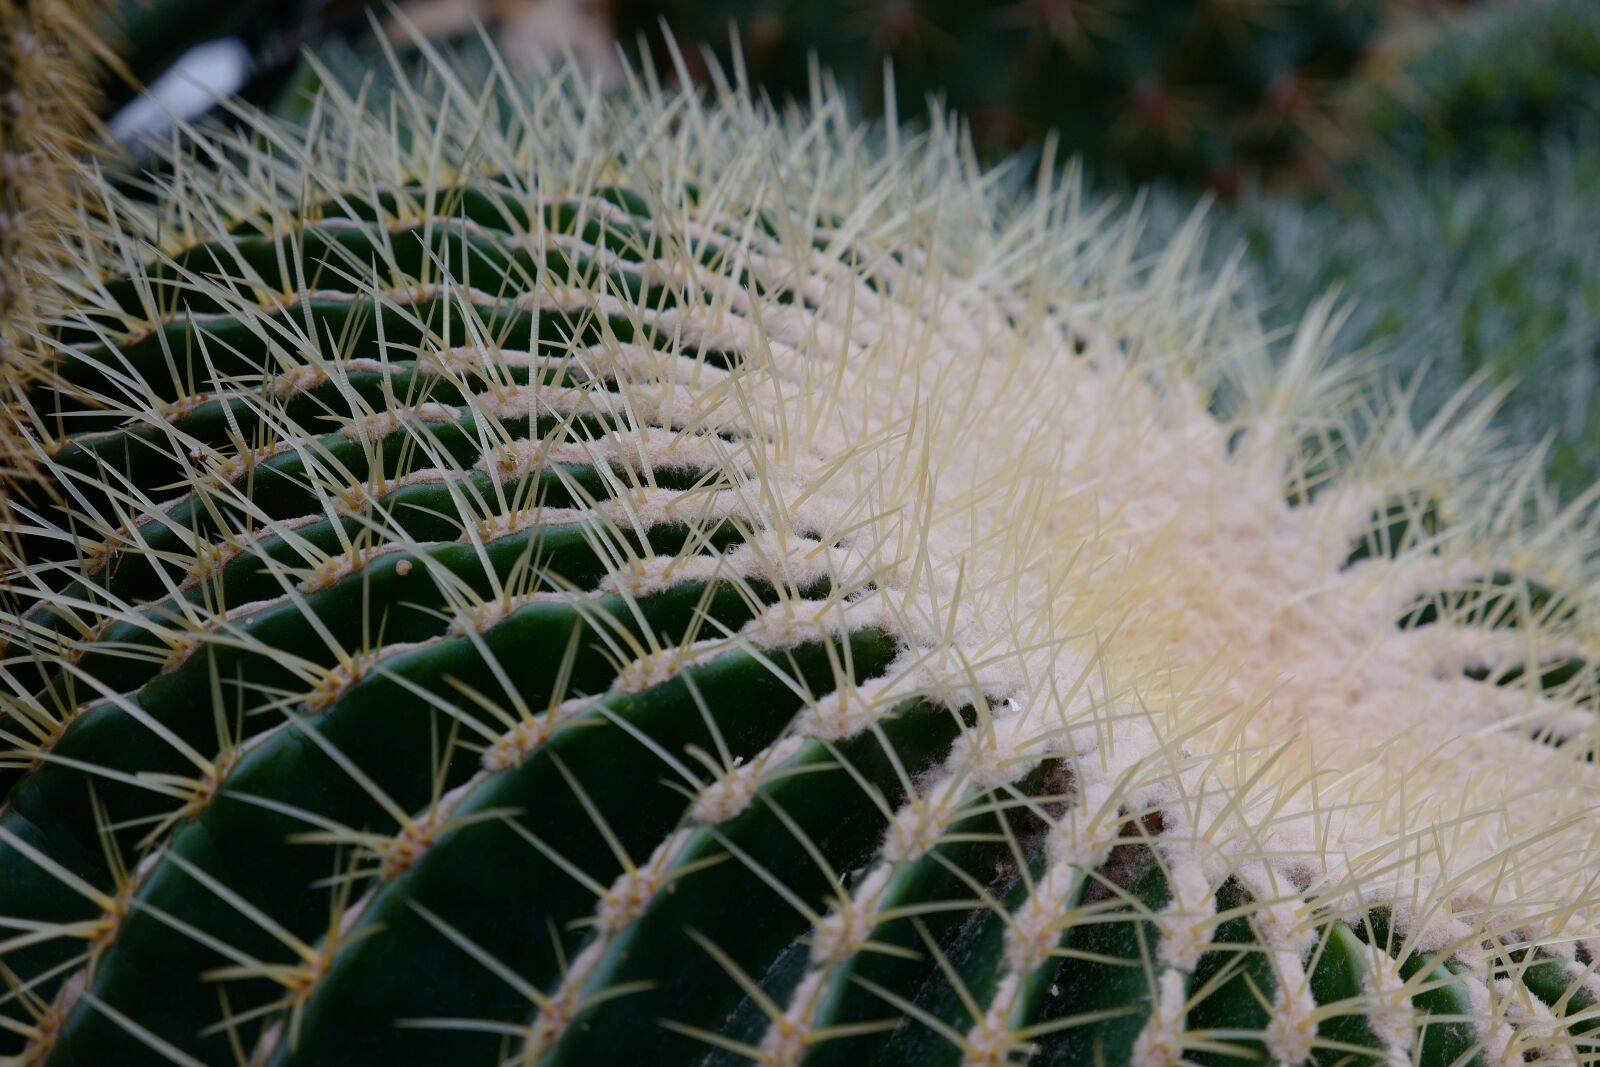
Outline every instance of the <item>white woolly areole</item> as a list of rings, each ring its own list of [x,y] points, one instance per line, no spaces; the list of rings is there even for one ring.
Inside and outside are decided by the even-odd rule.
[[[694,836],[692,828],[675,832],[658,845],[646,863],[623,871],[604,894],[596,913],[596,923],[601,932],[612,933],[624,929],[639,917],[662,886],[670,868]]]
[[[1277,986],[1268,1023],[1262,1035],[1270,1057],[1279,1064],[1298,1065],[1310,1058],[1317,1029],[1316,1002],[1310,991],[1309,980],[1298,955],[1287,952],[1273,952],[1273,971]]]
[[[1181,972],[1169,969],[1161,972],[1158,978],[1151,1013],[1134,1044],[1130,1058],[1130,1067],[1173,1067],[1182,1060],[1186,995],[1186,976]]]
[[[1016,1000],[1021,981],[1021,974],[1011,973],[1002,978],[983,1017],[965,1036],[963,1051],[962,1067],[998,1067],[1002,1064],[1016,1062],[1012,1056],[1020,1042],[1017,1033],[1010,1028],[1009,1014]]]
[[[1318,939],[1317,926],[1306,921],[1302,914],[1303,907],[1298,896],[1284,899],[1283,879],[1276,875],[1264,864],[1244,864],[1234,873],[1254,898],[1250,913],[1251,923],[1262,944],[1276,953],[1303,960],[1313,949]]]
[[[701,789],[690,808],[690,818],[703,825],[712,825],[730,820],[748,809],[769,771],[780,766],[803,747],[805,739],[799,736],[788,736],[763,750],[750,760],[736,764]]]
[[[774,651],[796,647],[846,631],[848,623],[854,623],[856,616],[867,612],[855,612],[847,616],[844,607],[833,601],[789,601],[769,609],[747,625],[742,634],[764,649]]]
[[[890,822],[882,849],[883,858],[890,863],[908,862],[922,857],[939,843],[944,832],[960,815],[968,796],[969,786],[961,776],[948,772],[932,786],[923,797],[917,798],[896,811]]]
[[[504,733],[497,738],[484,750],[481,760],[484,769],[491,772],[504,770],[519,765],[551,736],[561,724],[594,706],[599,701],[599,697],[576,697],[567,699],[549,711],[520,719]]]
[[[538,1013],[524,1041],[524,1051],[534,1055],[553,1044],[565,1031],[580,1007],[581,996],[588,981],[604,959],[611,942],[607,937],[596,937],[571,961],[561,983]]]
[[[777,1067],[794,1067],[799,1064],[809,1047],[805,1039],[810,1032],[809,1020],[831,974],[827,970],[813,968],[805,974],[798,985],[783,1016],[772,1021],[761,1040],[760,1049],[766,1058],[765,1062]]]
[[[1384,1045],[1391,1064],[1410,1063],[1410,1054],[1416,1035],[1413,1026],[1410,993],[1401,975],[1399,962],[1382,950],[1369,946],[1362,952],[1364,992],[1372,1005],[1366,1015],[1368,1026]]]
[[[635,694],[643,692],[676,677],[685,664],[686,657],[679,649],[666,649],[644,654],[624,664],[612,684],[612,691],[621,694]]]
[[[879,678],[859,685],[844,685],[832,692],[817,699],[802,711],[797,722],[797,730],[804,735],[830,741],[843,740],[864,730],[893,703],[888,683]]]
[[[1012,915],[1005,936],[1006,963],[1011,972],[1027,972],[1046,963],[1060,940],[1065,910],[1074,894],[1080,891],[1086,875],[1085,870],[1070,863],[1057,862],[1050,865],[1023,902]]]
[[[1516,1024],[1515,1034],[1504,1034],[1507,1039],[1500,1057],[1501,1062],[1526,1062],[1525,1056],[1535,1053],[1540,1061],[1575,1066],[1580,1063],[1580,1051],[1585,1051],[1581,1045],[1574,1046],[1565,1033],[1566,1027],[1547,1005],[1508,979],[1495,979],[1490,988],[1492,999],[1497,1003],[1508,1022]]]
[[[953,762],[966,770],[972,784],[984,787],[994,787],[1018,780],[1039,764],[1051,751],[1046,745],[1048,738],[1041,738],[1035,725],[1028,723],[1012,703],[995,710],[991,727],[964,734],[957,744]]]
[[[1478,1034],[1481,1050],[1496,1067],[1507,1067],[1523,1063],[1521,1049],[1513,1046],[1514,1031],[1506,1022],[1503,1011],[1496,1011],[1491,991],[1487,983],[1474,976],[1460,976],[1456,979],[1465,988],[1475,1017],[1474,1024]]]
[[[1098,867],[1105,861],[1120,831],[1119,799],[1112,783],[1089,768],[1079,766],[1074,775],[1075,793],[1062,816],[1051,826],[1046,843],[1047,853],[1055,865],[1090,870]]]
[[[866,875],[854,891],[825,915],[813,930],[810,957],[813,965],[845,959],[859,951],[871,934],[878,921],[878,904],[895,870],[891,864],[881,864]]]
[[[1162,962],[1184,971],[1191,971],[1212,940],[1217,922],[1212,887],[1200,864],[1187,847],[1179,845],[1165,847],[1170,903],[1156,918],[1160,934],[1159,955]]]

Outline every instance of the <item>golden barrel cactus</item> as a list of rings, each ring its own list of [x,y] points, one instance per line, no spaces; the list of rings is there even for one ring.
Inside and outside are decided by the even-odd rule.
[[[1462,403],[1422,429],[1352,361],[1325,354],[1330,309],[1319,308],[1279,358],[1229,284],[1197,266],[1198,226],[1147,253],[1136,219],[1103,209],[1048,165],[1030,191],[976,165],[955,128],[862,129],[826,91],[805,111],[771,111],[735,82],[706,98],[664,90],[648,71],[607,95],[567,71],[527,89],[435,65],[368,97],[326,89],[302,127],[251,117],[240,133],[195,135],[138,183],[79,175],[99,209],[47,280],[59,312],[37,331],[43,366],[10,384],[13,444],[38,476],[13,478],[0,574],[0,1053],[22,1064],[1041,1064],[1589,1062],[1600,988],[1591,549],[1584,511],[1553,512],[1533,471],[1493,448],[1487,406]]]

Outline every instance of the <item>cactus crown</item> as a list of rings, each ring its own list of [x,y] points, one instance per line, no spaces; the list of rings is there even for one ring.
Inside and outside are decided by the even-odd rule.
[[[0,621],[6,804],[0,811],[0,1025],[22,1063],[607,1063],[647,1047],[658,1062],[1369,1062],[1583,1058],[1596,998],[1591,532],[1581,511],[1551,514],[1530,462],[1508,463],[1487,442],[1490,405],[1460,402],[1427,427],[1324,348],[1333,311],[1319,307],[1280,360],[1228,283],[1197,270],[1198,225],[1144,258],[1136,219],[1103,210],[1047,165],[1029,196],[976,165],[954,128],[865,130],[825,91],[808,111],[771,112],[735,83],[706,99],[664,90],[648,70],[608,97],[566,72],[524,93],[491,72],[479,85],[437,64],[378,103],[328,88],[302,130],[252,116],[241,135],[193,136],[132,193],[88,176],[108,222],[77,244],[43,374],[13,387],[17,438],[44,478],[14,485]]]

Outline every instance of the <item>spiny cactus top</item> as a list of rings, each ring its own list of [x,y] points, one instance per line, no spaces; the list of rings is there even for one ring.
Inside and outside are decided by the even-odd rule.
[[[975,168],[952,130],[863,131],[836,100],[776,115],[732,87],[710,102],[662,91],[646,76],[608,97],[563,74],[530,92],[435,72],[376,103],[329,92],[302,130],[252,118],[242,135],[193,138],[136,189],[86,175],[102,222],[71,240],[36,375],[11,389],[12,432],[42,475],[13,485],[0,610],[4,801],[0,822],[0,1051],[23,1064],[1131,1063],[1587,1062],[1600,982],[1590,530],[1576,513],[1551,516],[1529,466],[1507,466],[1487,442],[1486,409],[1463,405],[1423,430],[1323,350],[1323,308],[1275,366],[1248,310],[1195,267],[1196,229],[1142,258],[1136,225],[1098,210],[1046,167],[1032,195]]]

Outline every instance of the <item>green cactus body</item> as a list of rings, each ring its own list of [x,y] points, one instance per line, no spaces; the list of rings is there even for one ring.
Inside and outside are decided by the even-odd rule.
[[[1459,409],[1424,432],[1365,408],[1346,364],[1323,362],[1315,317],[1280,368],[1230,291],[1192,272],[1193,233],[1153,265],[1133,262],[1134,225],[1106,219],[1046,172],[1035,197],[1006,200],[944,126],[875,143],[825,97],[815,115],[776,115],[735,91],[712,103],[644,86],[603,98],[564,74],[527,96],[492,80],[486,95],[438,69],[378,107],[328,91],[303,130],[261,119],[235,139],[198,140],[136,199],[86,175],[112,220],[60,282],[76,310],[52,326],[49,365],[12,389],[38,481],[15,480],[3,571],[0,856],[0,1052],[24,1064],[934,1063],[1451,1063],[1583,1059],[1595,1009],[1591,610],[1583,590],[1584,535],[1503,518],[1529,510],[1483,443],[1485,412]]]

